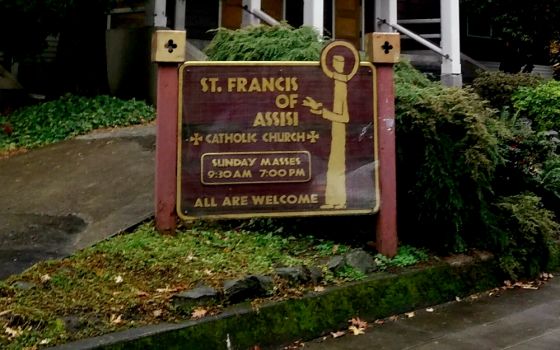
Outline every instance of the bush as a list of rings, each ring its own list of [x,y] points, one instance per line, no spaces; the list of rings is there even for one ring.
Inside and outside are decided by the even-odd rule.
[[[483,98],[489,101],[494,108],[500,109],[512,105],[512,95],[521,87],[536,87],[542,80],[539,76],[523,73],[511,74],[500,72],[480,72],[478,76],[474,80],[472,86],[476,92]]]
[[[10,115],[0,118],[0,124],[9,125],[10,133],[0,137],[0,150],[20,147],[31,148],[60,141],[92,130],[97,128],[123,126],[141,123],[155,118],[154,109],[143,102],[133,100],[127,101],[108,96],[99,96],[91,98],[69,95],[65,95],[59,99],[19,109]]]
[[[404,63],[397,71],[396,77],[397,89],[396,113],[397,120],[399,232],[406,238],[416,240],[433,248],[458,251],[463,250],[466,246],[484,238],[484,234],[495,169],[502,160],[497,135],[507,132],[501,123],[495,119],[494,110],[470,90],[448,89],[424,79]]]
[[[319,60],[321,50],[323,45],[317,32],[310,27],[303,27],[295,29],[286,24],[275,26],[250,26],[242,29],[232,30],[222,28],[218,29],[215,37],[205,51],[209,60],[216,61],[315,61]]]
[[[554,219],[554,214],[550,211],[543,208],[539,197],[531,193],[526,193],[502,198],[495,205],[499,225],[494,227],[494,231],[499,231],[491,236],[501,238],[494,244],[498,249],[498,257],[501,268],[512,278],[516,279],[521,276],[535,276],[546,267],[551,253],[554,248],[553,244],[560,233],[560,225]]]
[[[512,119],[506,121],[511,133],[508,137],[501,140],[502,152],[506,161],[498,167],[494,188],[496,192],[502,195],[509,196],[527,191],[534,192],[543,198],[543,202],[547,208],[554,210],[560,215],[560,156],[558,152],[560,148],[560,141],[556,137],[556,132],[536,132],[523,120]]]
[[[534,129],[538,131],[553,130],[560,131],[560,81],[550,81],[534,87],[530,87],[521,88],[514,94],[512,98],[517,115],[529,118],[533,123]]]
[[[406,62],[396,65],[396,104],[399,235],[402,240],[446,252],[464,250],[468,247],[486,248],[496,252],[505,271],[514,277],[542,266],[547,248],[558,234],[552,213],[544,208],[539,198],[533,194],[519,195],[523,192],[547,188],[550,193],[556,193],[558,175],[556,163],[550,161],[552,144],[531,131],[520,128],[521,121],[506,123],[486,101],[469,89],[448,89],[431,81]],[[282,27],[255,27],[237,31],[220,30],[208,50],[211,60],[317,60],[322,46],[316,35],[311,29]],[[538,78],[521,75],[514,81],[508,80],[508,104],[511,93],[520,85],[534,85]],[[508,169],[520,172],[518,184],[498,186],[502,181],[509,181],[504,177]],[[501,195],[499,202],[495,204],[496,194]],[[402,265],[411,259],[407,256]],[[541,170],[534,172],[535,165]]]

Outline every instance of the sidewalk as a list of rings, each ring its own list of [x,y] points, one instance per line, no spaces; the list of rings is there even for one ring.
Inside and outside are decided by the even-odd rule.
[[[155,126],[147,125],[96,132],[70,140],[35,150],[0,161],[0,279],[22,271],[41,260],[66,256],[77,250],[91,245],[142,221],[153,214],[153,189],[155,138]]]
[[[427,350],[475,350],[498,349],[525,350],[547,350],[560,348],[560,278],[555,278],[537,290],[517,289],[507,290],[490,297],[487,292],[479,299],[472,301],[467,300],[440,305],[433,308],[433,312],[428,312],[424,309],[417,311],[414,317],[386,323],[382,325],[372,325],[363,336],[348,335],[335,339],[331,337],[324,342],[321,338],[305,344],[304,349],[312,350],[373,349],[397,350],[404,349]]]

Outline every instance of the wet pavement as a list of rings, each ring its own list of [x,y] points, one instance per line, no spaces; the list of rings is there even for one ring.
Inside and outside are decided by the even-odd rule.
[[[336,339],[330,336],[306,343],[303,348],[309,350],[383,349],[390,350],[412,349],[419,350],[481,350],[488,349],[541,350],[560,349],[560,278],[554,278],[536,290],[518,288],[506,290],[496,294],[484,293],[475,300],[467,299],[433,307],[433,311],[429,312],[424,309],[416,311],[412,318],[402,317],[395,321],[388,321],[382,325],[372,324],[363,335],[354,336],[348,334]]]
[[[0,279],[22,271],[38,261],[66,256],[78,250],[91,245],[141,222],[153,214],[153,188],[155,145],[155,129],[152,125],[100,131],[5,159],[0,159]]]

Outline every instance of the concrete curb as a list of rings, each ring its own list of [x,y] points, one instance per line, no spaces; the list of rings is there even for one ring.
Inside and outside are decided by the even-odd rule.
[[[441,263],[436,266],[409,269],[397,274],[381,273],[361,281],[342,286],[328,288],[322,293],[311,293],[303,298],[270,303],[260,306],[257,311],[249,305],[236,306],[228,309],[218,316],[209,317],[196,321],[189,321],[177,324],[162,324],[137,328],[62,345],[51,349],[63,350],[110,349],[244,349],[258,344],[263,347],[285,344],[300,339],[308,339],[319,336],[329,331],[347,327],[349,318],[358,317],[369,320],[381,318],[448,301],[498,286],[502,283],[501,273],[495,261],[482,261],[478,260],[460,264],[452,263]]]

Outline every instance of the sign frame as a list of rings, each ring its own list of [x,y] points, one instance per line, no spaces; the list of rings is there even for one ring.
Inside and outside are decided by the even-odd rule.
[[[363,67],[371,70],[372,98],[373,150],[374,169],[373,167],[375,204],[374,208],[360,209],[325,209],[294,211],[269,210],[265,212],[227,213],[200,215],[187,215],[182,209],[182,165],[183,143],[182,136],[183,112],[184,108],[183,104],[184,70],[190,67],[230,67],[234,66],[257,67],[315,67],[321,71],[321,61],[203,61],[186,61],[179,68],[178,90],[177,139],[177,164],[176,213],[181,220],[189,221],[199,219],[233,219],[262,218],[328,216],[371,215],[378,213],[381,207],[379,150],[378,129],[378,85],[377,68],[372,62],[358,61],[359,69]],[[255,186],[263,185],[255,183]]]

